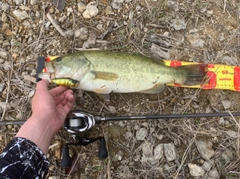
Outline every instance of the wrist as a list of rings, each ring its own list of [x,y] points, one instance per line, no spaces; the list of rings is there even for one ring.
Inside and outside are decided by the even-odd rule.
[[[20,129],[16,136],[17,137],[22,137],[30,140],[36,144],[45,154],[47,154],[49,145],[50,145],[52,139],[55,134],[55,131],[51,130],[51,129],[48,123],[44,122],[46,123],[43,122],[44,120],[39,119],[33,116],[31,116],[24,124]]]

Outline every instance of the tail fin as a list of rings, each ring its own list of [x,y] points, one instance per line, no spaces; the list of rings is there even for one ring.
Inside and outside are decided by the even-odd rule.
[[[206,73],[207,75],[207,67],[206,69],[207,65],[205,64],[198,64],[196,65],[188,65],[180,67],[183,68],[188,72],[187,75],[187,79],[183,85],[191,86],[204,84],[206,82],[207,78]]]

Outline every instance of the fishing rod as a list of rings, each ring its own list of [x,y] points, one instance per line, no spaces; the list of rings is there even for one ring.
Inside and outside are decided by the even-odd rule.
[[[76,142],[68,143],[64,144],[62,151],[62,157],[61,166],[64,168],[71,168],[72,164],[72,159],[69,154],[69,145],[81,145],[85,146],[96,141],[100,141],[98,156],[100,159],[104,159],[108,157],[108,152],[106,147],[106,143],[104,137],[90,138],[90,131],[94,128],[95,124],[103,122],[114,121],[119,121],[123,120],[127,121],[134,120],[148,120],[165,119],[188,118],[214,117],[238,116],[240,116],[240,112],[235,112],[229,113],[231,112],[219,113],[212,113],[190,114],[175,114],[153,115],[149,115],[127,116],[109,116],[107,117],[95,116],[87,112],[79,110],[74,110],[69,112],[65,120],[64,124],[64,128],[72,137]],[[19,125],[23,124],[26,120],[18,120],[14,121],[7,120],[9,121],[0,121],[0,125]]]
[[[128,116],[110,116],[106,117],[94,116],[96,122],[109,121],[133,120],[140,120],[163,119],[167,119],[186,118],[192,118],[211,117],[219,117],[236,116],[240,116],[240,112],[226,112],[224,113],[208,113],[190,114],[172,114],[154,115],[146,115]],[[3,125],[21,125],[25,123],[27,121],[25,120],[7,120],[3,121],[0,121],[0,126]],[[90,114],[82,111],[78,111],[79,114],[83,114],[86,116],[93,116]],[[75,111],[71,111],[68,115],[68,116],[72,113]]]

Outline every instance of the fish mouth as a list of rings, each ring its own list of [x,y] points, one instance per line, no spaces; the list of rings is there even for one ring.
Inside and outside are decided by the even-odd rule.
[[[48,73],[53,73],[55,71],[52,63],[51,62],[51,58],[47,57],[45,59],[43,72]]]

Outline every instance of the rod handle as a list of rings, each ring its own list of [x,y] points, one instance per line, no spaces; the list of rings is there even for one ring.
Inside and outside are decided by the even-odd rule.
[[[99,149],[98,156],[100,159],[106,159],[108,156],[108,152],[106,146],[106,142],[104,138],[105,137],[102,137],[98,140],[100,140],[100,145]]]

